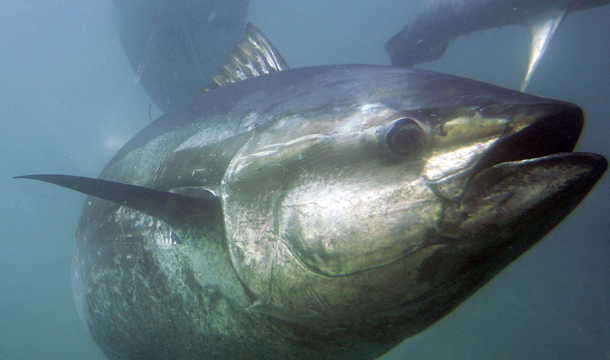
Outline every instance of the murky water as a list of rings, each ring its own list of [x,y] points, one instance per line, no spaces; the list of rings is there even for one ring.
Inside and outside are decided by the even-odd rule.
[[[0,227],[4,235],[0,242],[0,359],[104,359],[80,321],[72,301],[70,275],[74,231],[83,196],[63,189],[13,180],[11,176],[34,173],[60,173],[96,176],[112,155],[129,138],[148,123],[148,97],[135,81],[114,29],[109,0],[86,1],[68,0],[6,0],[0,4]],[[406,341],[382,359],[610,359],[610,179],[607,175],[579,208],[552,233],[451,314],[424,333]],[[292,67],[336,63],[360,63],[389,64],[382,45],[408,22],[416,5],[414,0],[317,0],[302,2],[251,0],[249,20],[267,34]],[[610,155],[610,5],[569,15],[558,31],[527,90],[531,93],[577,103],[584,108],[588,119],[578,149]],[[442,59],[421,67],[459,75],[517,89],[526,70],[530,37],[527,28],[512,26],[456,39]],[[153,118],[161,113],[153,107]]]

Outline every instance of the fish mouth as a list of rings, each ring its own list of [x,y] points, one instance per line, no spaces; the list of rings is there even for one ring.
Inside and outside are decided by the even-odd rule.
[[[571,153],[575,147],[581,134],[584,123],[584,115],[581,108],[573,104],[562,102],[553,102],[549,104],[528,107],[518,111],[506,132],[491,146],[483,153],[471,171],[471,180],[483,171],[499,164],[541,158],[553,155]]]
[[[466,187],[461,199],[462,203],[476,201],[488,197],[496,197],[500,194],[509,194],[525,199],[531,199],[544,193],[550,198],[563,197],[572,198],[575,204],[584,198],[602,176],[608,165],[607,160],[601,155],[582,152],[573,152],[584,125],[584,115],[582,109],[576,105],[559,101],[549,101],[549,103],[524,107],[517,111],[505,133],[483,153],[470,171]]]

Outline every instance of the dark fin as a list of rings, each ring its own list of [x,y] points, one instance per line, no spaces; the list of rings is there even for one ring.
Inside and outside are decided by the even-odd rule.
[[[216,218],[221,211],[220,201],[212,192],[198,188],[198,191],[188,191],[186,195],[139,186],[99,179],[66,175],[38,174],[14,177],[20,179],[31,179],[46,182],[67,188],[95,197],[137,210],[156,218],[162,220],[175,230],[183,234],[186,228],[195,221],[202,226],[206,224],[200,220]]]
[[[413,36],[409,31],[409,23],[401,31],[394,36],[384,45],[393,66],[410,67],[415,66],[422,63],[436,60],[443,56],[448,46],[451,39],[436,38],[430,39],[423,39],[418,36]]]
[[[278,51],[265,36],[262,32],[249,23],[246,26],[246,33],[243,41],[237,45],[229,61],[214,78],[211,84],[204,88],[203,93],[228,84],[262,75],[289,69],[289,67]]]
[[[407,42],[409,25],[407,24],[402,30],[391,38],[385,45],[385,49],[391,61],[391,65],[396,66],[411,67],[415,65],[408,55],[409,50],[405,43]]]

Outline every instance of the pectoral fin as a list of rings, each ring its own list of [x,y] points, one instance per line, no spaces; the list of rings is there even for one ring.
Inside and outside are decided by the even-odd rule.
[[[140,211],[146,214],[164,221],[175,230],[183,233],[185,229],[195,222],[200,225],[205,225],[206,222],[200,220],[213,218],[221,211],[219,199],[210,191],[201,188],[197,192],[190,190],[187,195],[145,187],[99,179],[77,176],[45,174],[19,176],[14,178],[38,180],[70,189]]]

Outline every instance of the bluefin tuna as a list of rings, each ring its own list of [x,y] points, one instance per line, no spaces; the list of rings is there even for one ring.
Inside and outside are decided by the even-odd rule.
[[[225,67],[226,77],[271,72],[241,81],[218,81],[226,84],[158,118],[133,138],[112,159],[97,179],[63,175],[31,175],[26,178],[49,182],[88,194],[78,225],[73,272],[73,289],[77,309],[95,341],[110,359],[373,359],[440,320],[562,221],[590,191],[608,167],[602,155],[573,151],[583,126],[583,112],[577,105],[538,97],[463,78],[412,68],[357,65],[340,65],[287,69],[272,51],[260,55],[253,46],[234,59],[238,63],[253,59],[244,67]]]
[[[184,103],[198,96],[228,60],[234,48],[242,39],[245,32],[248,4],[246,0],[112,0],[113,12],[118,35],[128,59],[135,73],[135,81],[141,84],[157,106],[163,111]]]
[[[609,4],[610,0],[422,0],[419,11],[412,21],[386,43],[385,47],[394,66],[414,66],[421,63],[436,60],[442,56],[451,41],[460,36],[487,29],[519,24],[530,28],[533,38],[528,69],[521,86],[521,91],[525,90],[551,38],[563,20],[569,13]]]

